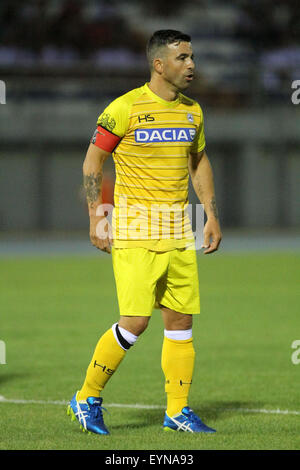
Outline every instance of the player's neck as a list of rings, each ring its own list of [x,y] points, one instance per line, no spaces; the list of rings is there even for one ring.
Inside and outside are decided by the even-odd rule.
[[[178,98],[179,92],[179,90],[174,87],[174,86],[167,82],[154,75],[151,79],[149,83],[149,87],[151,91],[161,98],[167,101],[174,101]]]

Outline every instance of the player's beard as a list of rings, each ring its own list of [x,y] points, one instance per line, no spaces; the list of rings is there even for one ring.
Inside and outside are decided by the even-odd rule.
[[[179,80],[177,85],[176,83],[177,88],[179,91],[183,91],[187,89],[190,86],[191,82],[192,81],[187,81],[184,76],[180,81]]]
[[[186,80],[185,76],[181,76],[179,79],[177,75],[174,79],[173,77],[167,78],[167,80],[176,90],[180,92],[185,90],[189,87],[191,82]]]

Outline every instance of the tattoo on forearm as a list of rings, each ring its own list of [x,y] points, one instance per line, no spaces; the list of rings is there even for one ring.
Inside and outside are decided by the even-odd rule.
[[[102,174],[97,172],[96,176],[94,173],[91,173],[87,175],[84,175],[83,180],[84,187],[86,192],[87,201],[90,206],[93,207],[94,202],[96,202],[99,196],[101,189],[102,178]]]
[[[200,202],[202,201],[203,191],[202,185],[201,184],[199,180],[196,184],[198,199],[199,197]]]
[[[218,212],[216,203],[216,199],[214,195],[210,202],[210,208],[212,211],[215,218],[218,219]]]

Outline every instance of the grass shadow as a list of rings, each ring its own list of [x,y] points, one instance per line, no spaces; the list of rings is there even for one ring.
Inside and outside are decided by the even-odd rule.
[[[129,412],[128,410],[128,423],[123,423],[118,425],[118,424],[114,425],[115,417],[111,417],[110,428],[116,430],[122,430],[126,429],[130,430],[134,430],[147,427],[152,426],[162,425],[164,417],[164,410],[132,410]],[[124,420],[124,413],[123,418]]]
[[[9,382],[13,382],[19,380],[19,379],[28,378],[29,374],[27,373],[28,372],[24,373],[7,372],[0,376],[0,386],[4,384]],[[1,393],[1,388],[0,390],[0,395]]]
[[[204,420],[222,420],[227,418],[230,416],[229,413],[238,413],[244,409],[258,409],[263,407],[262,403],[250,401],[214,401],[205,403],[199,406],[196,406],[193,408],[196,414],[197,414]]]
[[[239,413],[239,411],[253,409],[258,409],[263,407],[262,403],[250,401],[215,401],[209,402],[193,407],[193,411],[205,422],[214,421],[221,421],[228,418],[233,415]],[[152,426],[162,425],[164,417],[164,410],[135,410],[133,411],[128,411],[128,423],[114,425],[115,416],[111,417],[110,427],[115,430],[122,430],[126,429],[131,430]]]

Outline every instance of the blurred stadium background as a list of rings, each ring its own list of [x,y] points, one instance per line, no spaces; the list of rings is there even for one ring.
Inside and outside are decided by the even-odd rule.
[[[0,104],[0,204],[1,254],[27,249],[58,250],[89,250],[87,210],[81,184],[83,159],[98,116],[106,104],[122,93],[139,86],[150,78],[145,56],[145,47],[148,37],[157,29],[178,29],[191,35],[197,69],[197,78],[187,93],[199,101],[204,109],[207,149],[214,170],[217,198],[224,237],[223,248],[262,249],[281,247],[299,249],[300,207],[300,106],[292,103],[292,81],[300,78],[300,8],[297,0],[241,0],[231,3],[224,0],[149,1],[133,0],[124,1],[110,0],[44,0],[20,1],[2,0],[0,6],[0,79],[6,84],[6,104]],[[111,159],[106,165],[106,201],[112,201],[114,171]],[[191,188],[191,202],[197,201]],[[45,246],[36,243],[46,241]]]

